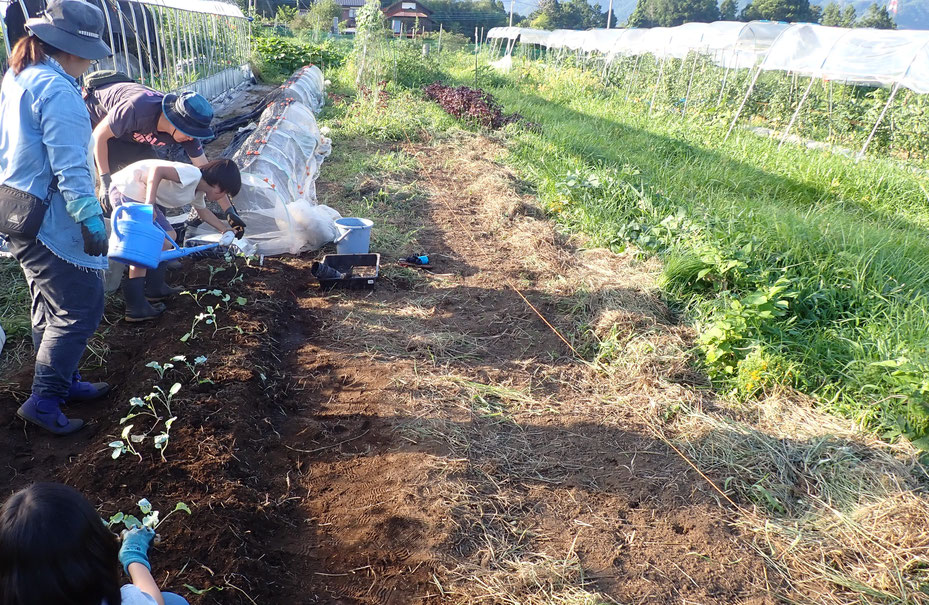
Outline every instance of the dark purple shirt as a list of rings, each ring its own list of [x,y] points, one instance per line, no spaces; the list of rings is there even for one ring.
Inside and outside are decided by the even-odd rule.
[[[157,126],[162,113],[162,102],[164,94],[139,84],[131,83],[116,83],[97,88],[84,99],[89,111],[94,128],[106,117],[110,127],[115,138],[160,147],[175,143],[174,139],[166,133],[158,131]],[[196,138],[180,144],[191,159],[203,155],[202,145]]]

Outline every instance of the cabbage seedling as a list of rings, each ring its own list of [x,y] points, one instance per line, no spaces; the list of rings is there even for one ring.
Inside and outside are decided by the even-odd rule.
[[[109,517],[109,519],[104,522],[108,529],[114,530],[118,525],[122,524],[126,530],[137,528],[146,527],[155,531],[172,515],[180,511],[182,511],[189,515],[191,514],[191,510],[187,504],[183,502],[177,502],[173,510],[163,517],[159,519],[159,511],[155,510],[147,498],[143,498],[137,502],[141,516],[141,521],[138,516],[125,514],[122,512],[118,512]]]

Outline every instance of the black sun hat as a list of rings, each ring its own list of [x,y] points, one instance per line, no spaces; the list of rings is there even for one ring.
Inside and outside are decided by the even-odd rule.
[[[25,24],[27,30],[44,42],[60,50],[85,59],[95,60],[110,56],[112,52],[102,39],[105,25],[105,17],[100,9],[82,0],[51,0],[44,11],[34,18],[28,19]]]

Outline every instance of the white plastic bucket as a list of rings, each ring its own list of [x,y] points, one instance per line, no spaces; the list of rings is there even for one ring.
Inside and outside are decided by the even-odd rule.
[[[334,222],[339,231],[339,236],[334,240],[338,254],[365,254],[369,253],[371,230],[374,222],[368,219],[352,217],[345,217],[334,220]]]

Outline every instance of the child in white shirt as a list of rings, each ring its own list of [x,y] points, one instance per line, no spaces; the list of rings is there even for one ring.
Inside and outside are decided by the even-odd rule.
[[[241,175],[235,163],[228,159],[219,159],[198,167],[186,163],[161,160],[144,160],[133,163],[112,175],[110,190],[110,200],[114,209],[125,203],[145,203],[154,205],[154,220],[174,240],[176,234],[161,208],[179,208],[190,204],[201,219],[221,232],[235,231],[239,237],[246,227],[232,207],[227,212],[227,224],[206,207],[206,201],[216,201],[227,196],[231,198],[239,193],[241,186]],[[163,304],[153,306],[150,302],[164,300],[182,289],[168,287],[164,281],[166,267],[163,262],[157,269],[148,271],[143,267],[129,266],[129,278],[122,287],[126,303],[126,320],[132,322],[151,320],[161,314],[165,308]],[[165,250],[171,245],[165,239]]]

